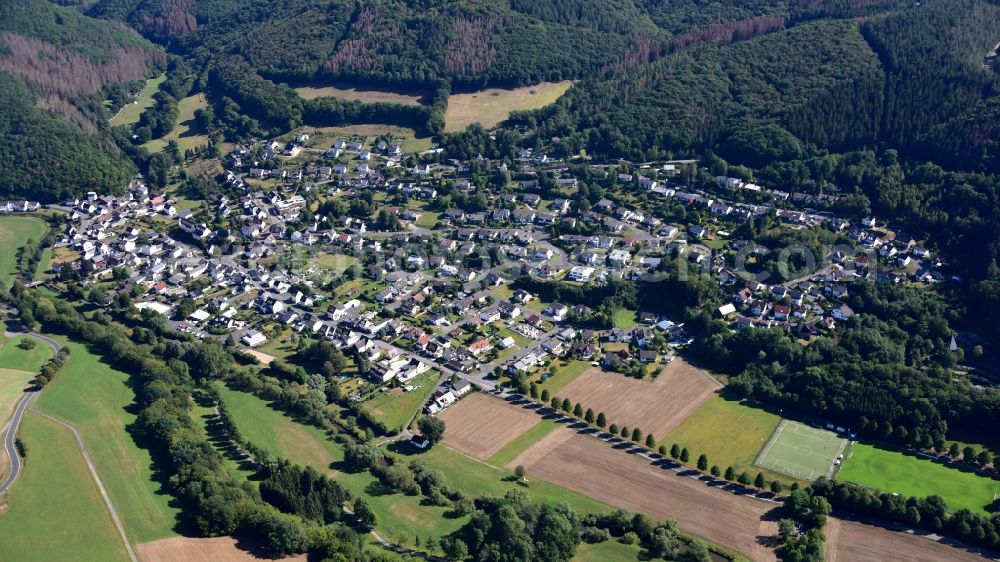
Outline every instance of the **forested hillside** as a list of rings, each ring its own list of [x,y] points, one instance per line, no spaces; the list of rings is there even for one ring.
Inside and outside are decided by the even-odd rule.
[[[879,145],[898,149],[904,154],[962,168],[997,169],[997,97],[1000,87],[996,74],[982,68],[982,57],[1000,37],[1000,6],[983,0],[931,1],[922,5],[856,19],[789,22],[787,30],[728,45],[695,44],[651,64],[638,66],[608,81],[587,81],[554,106],[525,118],[526,123],[539,123],[540,138],[561,137],[566,153],[585,149],[592,154],[646,159],[672,152],[687,154],[710,148],[732,161],[758,166],[799,156],[811,146],[838,150]]]
[[[120,152],[105,130],[108,118],[125,100],[123,85],[142,79],[153,66],[162,65],[165,59],[161,51],[129,29],[88,18],[75,10],[60,7],[44,0],[14,0],[0,5],[0,143],[5,147],[0,162],[0,197],[18,196],[49,200],[90,190],[106,192],[122,188],[136,168]]]

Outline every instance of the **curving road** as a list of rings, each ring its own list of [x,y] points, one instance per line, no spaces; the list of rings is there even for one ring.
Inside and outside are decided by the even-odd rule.
[[[20,475],[22,462],[15,446],[16,437],[23,414],[33,400],[37,397],[38,391],[32,390],[26,392],[16,407],[13,415],[7,426],[7,431],[4,441],[4,450],[11,463],[11,469],[7,477],[0,486],[0,496],[6,493]],[[58,353],[62,346],[58,341],[43,335],[32,332],[8,332],[4,335],[9,338],[21,336],[28,336],[43,342],[53,349],[54,353]]]
[[[0,486],[0,496],[4,495],[20,475],[22,464],[21,459],[16,449],[15,443],[17,430],[24,413],[29,404],[37,395],[38,391],[27,391],[17,405],[13,415],[7,427],[7,431],[4,441],[4,450],[7,456],[10,460],[11,467],[7,477]]]

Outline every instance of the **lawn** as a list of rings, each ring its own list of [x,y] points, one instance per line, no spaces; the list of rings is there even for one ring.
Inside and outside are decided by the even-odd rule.
[[[638,545],[629,545],[623,544],[615,540],[609,540],[599,543],[591,544],[583,542],[578,546],[576,554],[570,562],[636,562],[647,559],[642,557],[642,548]]]
[[[561,424],[552,419],[544,419],[507,444],[487,460],[491,464],[503,468],[525,450],[547,435]]]
[[[837,476],[839,480],[848,481],[907,496],[923,497],[934,494],[943,498],[951,510],[966,508],[982,514],[986,513],[985,508],[1000,491],[1000,481],[952,468],[932,461],[894,451],[880,449],[868,444],[856,443]]]
[[[204,92],[183,99],[178,103],[179,116],[176,124],[172,131],[160,139],[154,139],[143,145],[151,154],[162,150],[170,140],[177,140],[180,151],[183,155],[185,150],[208,144],[209,140],[208,136],[199,130],[194,118],[195,110],[207,107],[207,101]]]
[[[377,393],[375,397],[367,401],[362,406],[386,426],[390,431],[401,430],[421,409],[427,398],[434,390],[438,376],[435,371],[428,371],[418,376],[406,384],[414,389],[406,392],[401,388],[392,389],[386,392]]]
[[[52,356],[51,348],[45,344],[26,336],[18,336],[0,344],[0,368],[27,371],[34,373],[38,371]],[[29,350],[24,350],[19,347],[20,342],[27,340],[35,346]]]
[[[439,222],[440,213],[432,211],[422,211],[419,218],[416,222],[416,226],[424,228],[432,228]]]
[[[577,360],[572,360],[568,361],[559,361],[557,364],[557,371],[555,376],[547,378],[541,383],[540,388],[549,390],[550,395],[554,396],[564,387],[584,373],[590,366],[589,362]]]
[[[731,465],[738,473],[742,468],[750,467],[781,421],[780,417],[772,413],[715,395],[687,418],[661,442],[669,447],[673,442],[689,449],[692,459],[703,453],[707,455],[710,465],[718,465],[722,470]],[[788,483],[794,481],[782,475],[779,480]]]
[[[6,249],[0,253],[0,282],[9,287],[18,273],[17,250],[29,240],[39,241],[47,230],[48,226],[44,221],[35,217],[21,216],[0,216],[0,247]]]
[[[136,420],[133,413],[135,394],[128,384],[128,375],[103,363],[83,345],[59,338],[70,350],[69,358],[61,371],[39,396],[38,404],[41,409],[76,426],[82,435],[111,498],[121,516],[129,538],[134,544],[175,535],[174,528],[178,521],[179,510],[171,505],[171,497],[156,480],[153,468],[154,462],[148,450],[140,447],[127,428]]]
[[[319,267],[330,270],[337,275],[341,275],[348,269],[358,263],[358,259],[344,254],[335,254],[320,252],[313,258]]]
[[[6,510],[0,512],[0,560],[75,560],[128,561],[128,556],[70,430],[30,412],[24,418],[19,434],[25,444],[27,455],[22,476],[6,496]]]
[[[154,104],[153,96],[158,92],[160,84],[164,82],[166,78],[165,73],[153,78],[149,79],[139,93],[131,102],[126,105],[114,116],[110,120],[111,125],[115,126],[120,125],[130,125],[137,122],[143,112]]]
[[[626,308],[620,308],[615,310],[613,317],[614,324],[616,328],[625,329],[629,329],[634,328],[637,324],[637,312]]]
[[[545,82],[531,86],[509,89],[492,88],[475,92],[454,94],[449,97],[445,118],[445,132],[459,131],[476,122],[482,124],[484,128],[490,129],[507,119],[512,111],[538,109],[553,103],[573,85],[571,81]]]

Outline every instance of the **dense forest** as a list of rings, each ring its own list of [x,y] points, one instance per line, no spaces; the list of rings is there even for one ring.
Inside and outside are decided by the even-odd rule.
[[[120,151],[106,129],[107,120],[125,101],[123,87],[142,79],[153,67],[165,63],[164,53],[127,28],[88,18],[74,10],[59,7],[44,0],[18,0],[0,5],[0,142],[5,148],[0,163],[0,197],[26,197],[49,200],[93,190],[105,192],[123,188],[136,168]]]
[[[561,138],[560,151],[573,154],[584,148],[591,155],[622,156],[638,160],[712,150],[735,162],[756,166],[799,157],[817,149],[839,150],[879,146],[898,149],[902,155],[966,169],[998,171],[997,107],[1000,84],[996,74],[982,68],[982,59],[1000,36],[1000,7],[984,0],[960,0],[956,2],[936,1],[855,21],[848,19],[790,22],[783,31],[725,45],[737,37],[723,34],[722,39],[696,43],[647,65],[639,65],[609,80],[587,80],[552,107],[521,116],[520,122],[539,127],[538,139]]]

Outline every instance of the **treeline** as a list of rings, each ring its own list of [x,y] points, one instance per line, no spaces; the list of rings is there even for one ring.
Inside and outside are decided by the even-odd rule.
[[[40,371],[32,380],[33,385],[40,389],[45,387],[55,376],[63,366],[70,353],[68,347],[62,347],[54,356],[41,367]]]
[[[840,509],[861,515],[897,522],[907,526],[945,535],[971,544],[995,550],[1000,544],[1000,513],[986,516],[963,509],[955,511],[950,510],[943,499],[935,495],[924,498],[910,497],[885,492],[851,483],[835,481],[821,477],[810,486],[813,494],[826,498],[835,509]]]

